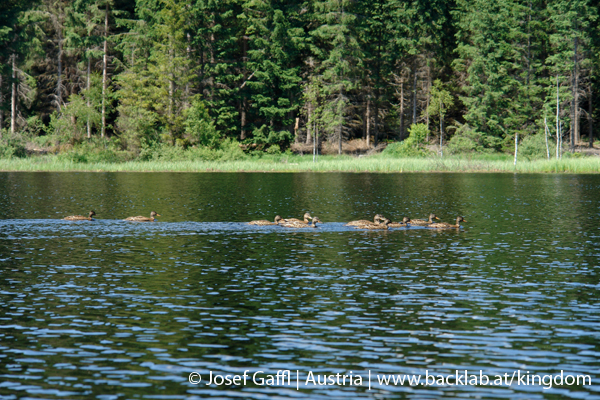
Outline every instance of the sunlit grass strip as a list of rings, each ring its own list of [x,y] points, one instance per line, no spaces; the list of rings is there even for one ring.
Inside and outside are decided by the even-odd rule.
[[[166,171],[179,172],[507,172],[530,173],[600,173],[600,157],[593,157],[575,159],[522,161],[518,162],[516,168],[511,160],[481,160],[451,157],[442,159],[436,158],[407,158],[399,159],[376,156],[357,158],[345,156],[323,156],[314,164],[310,156],[292,156],[288,158],[284,156],[279,159],[253,159],[237,161],[134,161],[119,163],[80,163],[62,160],[51,156],[25,159],[0,159],[0,171],[54,171],[131,172],[162,172]]]

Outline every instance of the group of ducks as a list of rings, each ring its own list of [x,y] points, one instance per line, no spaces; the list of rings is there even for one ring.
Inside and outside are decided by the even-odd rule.
[[[414,226],[422,226],[435,229],[445,229],[460,228],[460,222],[468,222],[461,216],[457,216],[455,225],[445,222],[434,222],[433,219],[440,220],[435,214],[430,214],[428,220],[418,219],[411,219],[407,217],[403,218],[402,222],[394,222],[380,214],[376,214],[372,223],[370,220],[358,220],[349,222],[344,226],[351,226],[357,229],[384,229]],[[275,218],[273,223],[267,220],[258,220],[249,222],[250,225],[266,226],[267,225],[277,225],[292,228],[316,227],[316,224],[321,222],[318,217],[312,217],[307,211],[304,215],[302,220],[296,218],[284,219],[278,215]],[[313,221],[309,225],[309,219]]]
[[[435,229],[445,229],[460,228],[460,222],[467,222],[463,217],[459,216],[456,219],[456,224],[452,224],[444,222],[433,222],[440,219],[434,214],[430,214],[428,220],[418,219],[403,218],[402,222],[394,222],[380,214],[376,214],[373,221],[363,220],[350,221],[344,226],[351,226],[357,229],[384,229],[414,226],[422,226]],[[284,219],[277,214],[273,222],[266,220],[257,220],[249,222],[250,225],[265,226],[272,225],[276,225],[289,228],[303,228],[310,227],[315,228],[318,223],[322,223],[318,217],[312,217],[308,212],[304,214],[303,219],[292,218]],[[137,222],[152,222],[161,215],[152,210],[149,218],[141,216],[129,217],[123,220]],[[92,220],[96,214],[94,211],[90,211],[88,216],[76,215],[65,217],[64,220],[73,221]]]
[[[154,222],[156,217],[162,216],[154,211],[150,212],[150,218],[142,216],[129,217],[123,220],[126,221],[141,222]],[[78,221],[87,220],[91,221],[96,214],[92,209],[87,217],[80,215],[74,215],[65,217],[64,220],[73,221]]]

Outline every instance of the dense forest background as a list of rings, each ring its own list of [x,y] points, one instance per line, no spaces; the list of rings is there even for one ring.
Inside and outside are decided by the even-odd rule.
[[[159,146],[216,148],[224,141],[252,149],[299,149],[326,142],[341,152],[343,144],[359,138],[370,147],[407,138],[412,125],[426,126],[421,132],[429,143],[449,143],[456,151],[509,151],[517,141],[551,138],[552,144],[562,137],[564,149],[593,142],[594,122],[599,116],[600,35],[597,0],[313,0],[136,0],[3,0],[0,4],[0,133],[5,147],[20,141],[43,147],[108,142],[120,150],[139,155]]]

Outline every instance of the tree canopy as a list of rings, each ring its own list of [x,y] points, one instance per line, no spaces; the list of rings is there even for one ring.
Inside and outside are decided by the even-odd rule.
[[[432,140],[441,138],[492,151],[509,149],[516,135],[523,138],[545,132],[545,120],[557,119],[549,125],[554,138],[558,129],[570,147],[593,138],[593,121],[598,119],[599,57],[598,1],[590,0],[434,0],[135,0],[5,0],[0,3],[0,136],[23,132],[71,143],[105,135],[123,149],[138,153],[150,146],[215,146],[216,141],[230,138],[253,148],[310,144],[315,136],[333,142],[341,151],[343,142],[361,137],[371,143],[404,140],[411,125],[425,123]]]

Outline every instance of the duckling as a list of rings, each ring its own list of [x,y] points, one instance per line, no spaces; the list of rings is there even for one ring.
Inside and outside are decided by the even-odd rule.
[[[456,219],[456,224],[454,225],[444,222],[438,223],[434,223],[427,226],[430,228],[439,229],[443,229],[460,228],[460,222],[467,222],[462,216],[458,216]]]
[[[316,217],[311,217],[312,221],[311,225],[305,223],[301,221],[297,221],[287,222],[280,223],[280,226],[291,228],[304,228],[308,227],[315,228],[317,227],[316,223],[322,223],[322,222],[319,218],[315,216]]]
[[[301,223],[308,225],[309,223],[309,219],[312,219],[311,215],[307,212],[306,212],[303,217],[303,220],[302,220],[295,218],[283,219],[283,222],[290,223],[296,223],[294,222]]]
[[[418,219],[411,220],[411,225],[424,226],[425,226],[429,225],[433,223],[433,219],[439,220],[439,218],[433,213],[429,215],[429,219],[428,220]]]
[[[272,225],[279,225],[279,223],[282,219],[281,216],[277,215],[276,215],[273,223],[267,220],[257,220],[249,222],[248,224],[253,225],[263,226]]]
[[[368,224],[364,224],[358,225],[355,226],[355,229],[368,229],[372,230],[379,229],[388,229],[388,225],[390,224],[391,220],[387,218],[382,216],[382,218],[379,223],[373,223],[369,221],[368,220]]]
[[[159,217],[162,216],[154,211],[153,210],[150,214],[150,218],[141,216],[129,217],[125,219],[125,221],[144,222],[153,222],[155,221],[155,217]]]
[[[411,225],[412,223],[412,222],[410,218],[406,217],[404,217],[402,221],[403,222],[390,222],[388,225],[388,227],[392,228],[399,227],[408,227],[410,222]]]
[[[93,217],[93,216],[97,215],[96,214],[93,210],[89,212],[89,216],[87,217],[80,215],[74,215],[65,217],[64,220],[73,221],[89,220],[90,221],[94,220]]]
[[[382,218],[385,218],[379,214],[375,214],[373,222],[366,220],[361,220],[351,221],[344,225],[346,226],[356,226],[370,224],[379,224]]]

